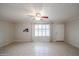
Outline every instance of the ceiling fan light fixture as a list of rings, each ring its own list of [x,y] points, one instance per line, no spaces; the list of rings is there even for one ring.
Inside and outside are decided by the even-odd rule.
[[[35,20],[40,20],[40,17],[35,17]]]
[[[40,17],[42,15],[40,13],[36,13],[36,17]]]
[[[40,13],[36,13],[35,21],[36,20],[40,20],[41,14]]]

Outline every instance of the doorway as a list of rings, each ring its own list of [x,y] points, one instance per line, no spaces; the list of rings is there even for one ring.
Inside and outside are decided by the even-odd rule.
[[[50,40],[50,24],[34,24],[33,27],[32,31],[33,35],[32,33],[33,41],[36,42],[49,42]]]

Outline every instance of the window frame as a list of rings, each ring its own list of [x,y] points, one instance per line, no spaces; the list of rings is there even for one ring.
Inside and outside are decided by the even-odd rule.
[[[50,24],[35,24],[35,35],[34,33],[35,37],[40,37],[41,36],[45,37],[46,36],[50,36]],[[37,30],[37,35],[36,33]],[[37,29],[36,27],[37,25]],[[48,29],[47,27],[48,25]],[[40,32],[39,33],[39,31],[40,31]],[[46,34],[47,33],[49,34]]]

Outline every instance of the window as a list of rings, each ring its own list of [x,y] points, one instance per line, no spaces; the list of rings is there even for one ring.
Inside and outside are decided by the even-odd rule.
[[[50,34],[50,28],[49,24],[35,24],[35,36],[49,36]]]

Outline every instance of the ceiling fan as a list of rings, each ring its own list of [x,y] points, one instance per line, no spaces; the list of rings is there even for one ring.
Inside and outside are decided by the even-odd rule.
[[[35,18],[35,20],[47,20],[48,18],[48,16],[42,16],[41,13],[35,13],[27,15],[28,16]]]

